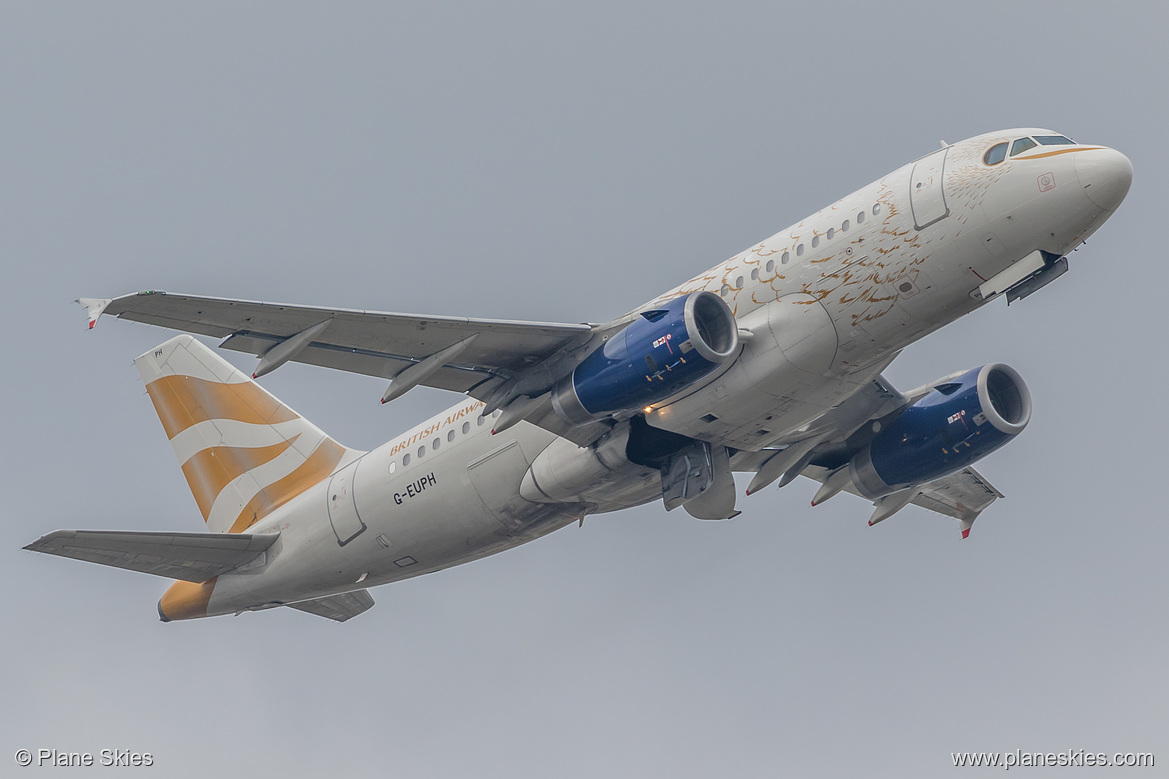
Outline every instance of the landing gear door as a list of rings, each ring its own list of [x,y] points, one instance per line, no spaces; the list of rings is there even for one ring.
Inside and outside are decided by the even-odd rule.
[[[949,149],[944,148],[919,160],[913,167],[910,184],[910,201],[915,229],[920,230],[941,220],[949,215],[949,209],[946,202],[943,181],[946,156]]]
[[[519,486],[530,464],[518,442],[514,440],[468,465],[468,475],[483,503],[507,531],[520,531],[524,525],[524,508],[528,503],[519,495]]]
[[[333,475],[330,481],[328,495],[328,506],[329,518],[337,538],[339,545],[343,546],[366,529],[357,511],[354,489],[354,475],[362,460],[360,459]]]

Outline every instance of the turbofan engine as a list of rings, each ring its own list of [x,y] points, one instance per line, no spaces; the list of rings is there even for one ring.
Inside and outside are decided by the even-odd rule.
[[[1031,416],[1031,399],[1027,387],[1017,372],[1004,364],[993,363],[942,379],[935,384],[933,391],[921,398],[875,435],[871,442],[852,458],[848,466],[852,483],[865,497],[876,499],[908,487],[925,483],[965,468],[1004,445],[1025,428]]]
[[[622,411],[631,411],[668,398],[706,377],[735,354],[739,345],[738,330],[734,316],[722,298],[710,292],[702,291],[674,298],[662,308],[641,312],[638,318],[582,361],[569,376],[559,381],[552,391],[552,405],[558,416],[569,424],[581,424]]]

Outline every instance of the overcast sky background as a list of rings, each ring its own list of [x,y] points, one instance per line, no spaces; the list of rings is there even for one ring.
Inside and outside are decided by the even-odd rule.
[[[150,751],[157,775],[406,776],[811,776],[936,777],[951,769],[951,751],[1142,751],[1169,765],[1169,696],[1163,387],[1166,380],[1164,231],[1169,7],[1162,3],[778,3],[591,3],[570,9],[547,3],[21,3],[0,1],[0,256],[5,294],[3,495],[0,767],[20,748]],[[956,523],[913,507],[873,529],[868,504],[847,494],[812,510],[808,480],[741,500],[739,519],[708,524],[654,505],[598,518],[482,562],[374,590],[377,607],[343,626],[290,609],[164,625],[154,610],[167,581],[20,550],[55,528],[200,530],[199,515],[131,361],[174,333],[108,319],[90,334],[76,296],[108,297],[145,289],[394,311],[572,322],[608,320],[947,141],[1014,126],[1044,126],[1130,156],[1136,177],[1125,205],[1071,260],[1071,274],[1008,310],[1001,300],[909,348],[886,374],[902,389],[997,359],[1022,372],[1036,404],[1028,431],[978,467],[1005,494],[962,541]],[[460,398],[425,388],[381,408],[383,381],[289,364],[262,383],[347,445],[369,449]]]

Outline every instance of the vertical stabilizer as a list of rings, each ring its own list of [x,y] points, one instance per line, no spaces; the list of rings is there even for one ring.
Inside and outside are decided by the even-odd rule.
[[[330,475],[344,462],[360,454],[339,444],[193,337],[181,334],[134,360],[209,530],[236,533],[244,531],[261,518]]]

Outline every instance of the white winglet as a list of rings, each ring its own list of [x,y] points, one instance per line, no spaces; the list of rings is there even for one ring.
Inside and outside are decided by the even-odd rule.
[[[111,299],[78,298],[76,302],[87,308],[89,329],[93,329],[98,319],[104,311],[107,306],[112,302]]]

